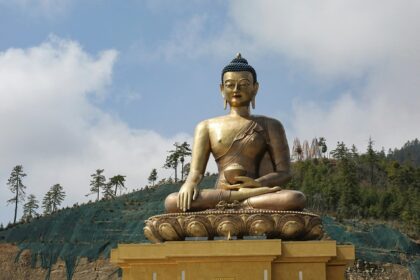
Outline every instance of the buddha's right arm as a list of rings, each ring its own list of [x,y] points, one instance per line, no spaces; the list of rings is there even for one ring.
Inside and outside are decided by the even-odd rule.
[[[203,121],[196,126],[195,132],[192,152],[192,156],[190,168],[190,171],[186,180],[179,192],[178,199],[178,207],[185,211],[189,209],[191,205],[191,201],[195,199],[198,195],[198,186],[202,179],[206,168],[210,153],[210,143],[208,127],[207,121]]]

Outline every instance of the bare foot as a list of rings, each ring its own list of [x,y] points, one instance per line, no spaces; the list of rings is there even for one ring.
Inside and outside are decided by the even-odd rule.
[[[260,187],[258,188],[241,188],[237,191],[231,191],[231,195],[230,200],[233,201],[238,200],[236,201],[241,201],[247,199],[247,198],[256,196],[268,193],[271,193],[276,192],[281,190],[281,188],[279,187]]]

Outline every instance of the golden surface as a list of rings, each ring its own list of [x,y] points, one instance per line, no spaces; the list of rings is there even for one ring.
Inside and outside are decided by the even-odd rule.
[[[264,236],[267,238],[280,238],[284,240],[310,240],[321,239],[323,235],[322,221],[319,216],[308,212],[286,211],[263,210],[255,209],[225,210],[209,211],[172,213],[154,216],[149,218],[145,222],[144,234],[151,242],[156,243],[167,241],[178,241],[183,240],[188,237],[203,237],[211,240],[217,237],[223,237],[226,239],[233,237],[241,239],[245,236]]]
[[[279,210],[302,210],[305,205],[305,197],[301,192],[290,190],[284,190],[280,188],[290,180],[290,160],[289,149],[283,126],[279,121],[263,116],[258,116],[250,114],[250,105],[255,106],[255,99],[259,86],[251,72],[245,71],[225,72],[220,88],[225,104],[229,104],[230,114],[202,121],[197,126],[195,132],[190,172],[179,192],[168,196],[165,202],[166,212],[199,211],[214,208],[221,200],[230,203],[238,200],[243,208]],[[210,154],[212,154],[216,160],[219,172],[219,177],[214,190],[199,191],[198,186],[203,177]],[[233,166],[241,166],[241,171],[233,178],[229,177]],[[243,66],[247,65],[238,53],[236,61]],[[245,69],[240,67],[236,69]]]
[[[139,280],[170,280],[176,279],[185,280],[214,280],[218,279],[253,280],[259,279],[272,280],[296,280],[301,275],[303,280],[333,280],[344,279],[345,267],[353,262],[355,257],[353,245],[336,245],[336,241],[297,241],[265,240],[233,240],[229,241],[198,241],[168,242],[160,244],[121,244],[111,252],[111,262],[116,264],[123,268],[123,280]]]

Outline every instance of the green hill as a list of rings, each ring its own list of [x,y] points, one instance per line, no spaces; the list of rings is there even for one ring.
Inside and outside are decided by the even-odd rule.
[[[65,261],[67,269],[67,277],[71,278],[76,264],[79,257],[86,257],[90,260],[97,260],[100,256],[109,257],[110,250],[120,243],[131,243],[148,242],[143,235],[144,220],[151,216],[164,212],[163,199],[169,194],[178,190],[180,185],[169,184],[142,190],[118,197],[112,200],[104,200],[75,207],[62,209],[51,215],[38,218],[29,223],[19,223],[0,232],[0,242],[17,244],[22,250],[30,248],[32,255],[32,265],[36,264],[38,257],[43,268],[49,268],[60,258]],[[208,177],[200,184],[204,188],[214,186],[215,177]]]
[[[163,200],[168,194],[178,190],[180,185],[168,184],[154,188],[137,191],[114,199],[85,204],[77,207],[63,209],[51,215],[36,219],[29,223],[16,225],[0,232],[0,242],[17,244],[22,250],[30,248],[32,256],[32,265],[36,265],[37,259],[41,261],[42,268],[50,268],[60,258],[65,261],[67,269],[67,278],[71,279],[75,267],[79,258],[86,257],[91,261],[96,260],[101,256],[108,258],[111,250],[119,243],[132,243],[147,242],[143,234],[143,221],[149,217],[163,212]],[[420,268],[420,247],[404,235],[397,231],[382,225],[370,227],[360,224],[341,224],[329,217],[323,217],[325,227],[329,236],[341,243],[351,242],[357,246],[357,256],[371,262],[388,262],[408,265],[415,276],[419,279]],[[204,178],[201,188],[213,187],[215,180],[215,176]]]
[[[420,166],[420,141],[416,138],[415,140],[406,142],[402,148],[398,149],[394,149],[394,150],[389,152],[388,157],[388,158],[396,160],[400,163],[402,164],[407,163],[412,164],[416,166]]]

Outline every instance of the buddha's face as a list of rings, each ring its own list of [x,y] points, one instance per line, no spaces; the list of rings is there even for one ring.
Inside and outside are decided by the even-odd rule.
[[[221,93],[227,101],[231,107],[249,106],[250,102],[255,96],[258,90],[258,83],[254,83],[252,73],[245,71],[239,72],[226,72],[223,76],[223,82],[220,86]]]

